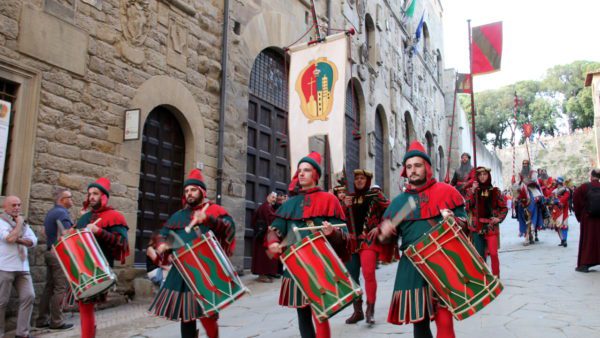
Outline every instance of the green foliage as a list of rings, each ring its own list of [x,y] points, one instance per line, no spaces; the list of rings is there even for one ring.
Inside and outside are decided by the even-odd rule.
[[[571,129],[593,126],[593,105],[590,88],[584,88],[585,75],[589,72],[600,69],[600,62],[576,61],[570,64],[556,66],[548,70],[545,78],[541,81],[522,81],[494,90],[489,90],[475,94],[476,114],[476,133],[485,144],[490,144],[495,148],[502,148],[512,143],[515,133],[514,117],[515,93],[521,101],[517,111],[517,128],[521,128],[524,123],[532,123],[534,135],[556,135],[558,130],[556,122],[563,112],[568,116]],[[466,112],[471,112],[469,95],[461,95],[459,99],[461,105]],[[521,139],[519,143],[525,141]]]
[[[558,98],[562,98],[562,110],[568,116],[571,130],[593,126],[593,106],[591,94],[591,88],[585,88],[584,85],[586,74],[600,69],[600,62],[576,61],[567,65],[559,65],[549,69],[544,79],[541,84],[543,89],[547,94]]]

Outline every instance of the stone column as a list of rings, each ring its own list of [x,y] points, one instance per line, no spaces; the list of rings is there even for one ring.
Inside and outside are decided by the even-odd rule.
[[[585,85],[586,87],[591,85],[592,89],[592,97],[594,109],[594,130],[596,150],[596,156],[595,167],[600,167],[600,130],[599,132],[600,124],[600,71],[595,71],[597,72],[588,73],[586,78]]]

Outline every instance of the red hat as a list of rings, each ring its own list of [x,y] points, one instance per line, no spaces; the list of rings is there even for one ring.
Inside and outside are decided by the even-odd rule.
[[[403,159],[403,169],[401,173],[401,177],[407,177],[406,169],[405,164],[408,159],[417,156],[422,158],[426,161],[427,179],[428,179],[432,176],[431,165],[431,160],[424,147],[419,141],[413,141],[410,145],[406,154]]]
[[[322,174],[320,164],[321,166],[321,157],[320,153],[312,151],[309,155],[308,155],[304,157],[299,161],[298,166],[302,163],[304,162],[308,163],[312,166],[314,167],[317,172],[317,173],[320,177]]]
[[[202,190],[206,191],[206,186],[204,182],[204,178],[201,170],[197,168],[195,168],[189,173],[188,177],[184,182],[184,188],[188,186],[189,185],[194,185],[198,186],[203,189]]]
[[[105,177],[101,177],[94,182],[88,185],[88,189],[89,189],[93,187],[97,188],[102,192],[108,197],[110,194],[111,183],[109,179]]]

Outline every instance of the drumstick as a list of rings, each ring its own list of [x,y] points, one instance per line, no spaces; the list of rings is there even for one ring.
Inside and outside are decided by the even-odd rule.
[[[311,230],[319,230],[325,228],[325,226],[312,226],[299,228],[299,227],[294,226],[293,229],[294,232],[304,231]],[[330,226],[335,227],[344,227],[348,226],[344,223],[340,223],[342,224],[333,224]]]
[[[197,223],[195,216],[192,216],[192,219],[189,224],[185,227],[185,231],[186,233],[190,233],[192,229]],[[204,213],[206,211],[209,206],[208,202],[200,211],[202,213]]]
[[[395,229],[410,213],[416,209],[416,203],[412,197],[408,197],[408,203],[404,204],[404,205],[396,214],[391,220],[391,223],[394,228]],[[383,236],[383,234],[379,234],[378,237],[379,241],[381,242],[385,241],[386,237],[387,236]]]

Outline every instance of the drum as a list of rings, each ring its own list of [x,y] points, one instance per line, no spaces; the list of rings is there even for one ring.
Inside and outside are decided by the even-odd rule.
[[[359,298],[362,293],[360,286],[351,278],[346,268],[329,243],[322,232],[316,232],[304,238],[297,243],[290,246],[281,256],[281,260],[306,299],[308,299],[318,321],[321,322],[331,317],[352,303],[354,299]]]
[[[54,251],[71,287],[74,297],[78,300],[89,298],[105,291],[116,283],[116,277],[111,270],[109,265],[92,232],[84,229],[82,230],[77,230],[69,234],[62,236],[53,247]]]
[[[249,291],[244,285],[227,256],[212,232],[208,232],[193,242],[191,246],[185,245],[174,253],[174,265],[183,278],[187,285],[191,289],[203,311],[203,316],[211,316],[229,305]]]
[[[483,260],[452,218],[443,221],[426,233],[414,244],[409,247],[403,252],[429,284],[457,320],[462,320],[474,314],[483,308],[496,298],[501,292],[503,287],[498,278],[491,273]]]

